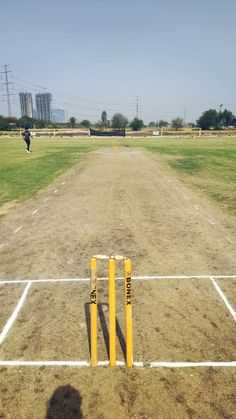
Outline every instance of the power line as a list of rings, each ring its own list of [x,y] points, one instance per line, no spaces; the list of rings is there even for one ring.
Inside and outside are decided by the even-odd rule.
[[[78,108],[86,110],[93,110],[101,112],[102,111],[104,107],[102,106],[96,107],[92,106],[88,106],[81,104],[81,100],[75,96],[71,96],[72,99],[68,101],[68,97],[71,97],[68,95],[63,95],[58,93],[54,93],[55,91],[47,89],[50,92],[54,94],[52,96],[62,100],[65,99],[66,101],[67,102],[63,101],[63,105],[67,104],[69,104],[71,108],[73,105],[77,107]],[[19,88],[21,89],[28,90],[28,89],[39,92],[38,91],[38,89],[30,87],[31,88],[24,86],[23,85],[15,81],[14,85]],[[131,110],[132,104],[130,103],[131,104],[126,103],[126,105],[125,109]],[[117,108],[122,107],[123,110],[125,106],[121,106],[123,105],[116,103],[116,109]],[[107,111],[114,112],[115,108],[114,107],[113,109],[105,107]],[[53,102],[60,102],[57,100],[53,100]],[[17,91],[16,88],[15,91]]]
[[[1,84],[6,86],[6,94],[3,95],[7,97],[8,117],[9,116],[10,118],[11,114],[11,108],[10,97],[12,94],[11,92],[10,94],[9,86],[13,84],[13,83],[8,81],[8,74],[12,73],[11,72],[11,71],[7,69],[9,65],[4,65],[2,66],[6,69],[0,73],[5,75],[5,82]]]
[[[36,90],[41,89],[45,90],[45,89],[54,94],[58,96],[60,96],[70,98],[89,103],[105,105],[117,106],[118,105],[122,106],[123,105],[127,105],[130,103],[124,102],[110,102],[98,101],[89,99],[79,96],[71,95],[64,92],[56,91],[58,90],[49,89],[44,86],[43,86],[33,83],[14,77],[13,76],[14,79],[24,83],[26,83],[26,85],[34,86],[34,89],[31,87],[32,90]]]

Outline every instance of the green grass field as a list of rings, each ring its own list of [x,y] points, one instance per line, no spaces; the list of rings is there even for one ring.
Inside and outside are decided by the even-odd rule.
[[[56,177],[74,165],[78,163],[90,152],[101,147],[106,147],[115,144],[119,145],[129,144],[133,147],[141,147],[152,153],[158,153],[160,158],[168,163],[171,168],[177,172],[179,178],[189,186],[203,192],[216,202],[224,209],[232,214],[236,215],[236,138],[198,138],[194,139],[180,138],[165,138],[107,139],[75,138],[41,138],[32,140],[32,152],[29,156],[24,150],[24,142],[20,139],[0,138],[0,158],[1,162],[0,171],[0,205],[14,201],[21,201],[33,196]]]
[[[224,209],[230,213],[236,215],[236,138],[209,138],[181,139],[164,139],[155,143],[151,141],[147,144],[142,145],[149,151],[161,154],[171,167],[177,171],[179,178],[193,188],[201,191],[206,194],[220,205]]]
[[[25,151],[24,142],[20,139],[8,139],[0,139],[0,158],[1,162],[0,171],[1,186],[0,187],[0,205],[12,201],[19,200],[24,200],[33,196],[42,188],[48,184],[56,177],[61,174],[69,168],[78,163],[85,154],[94,149],[91,145],[84,141],[66,140],[61,139],[54,140],[42,138],[36,140],[32,140],[32,152],[29,156]]]

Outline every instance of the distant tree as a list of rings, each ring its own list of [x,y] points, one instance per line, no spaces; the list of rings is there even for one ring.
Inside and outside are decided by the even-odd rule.
[[[7,117],[5,118],[8,123],[11,124],[15,124],[16,125],[18,121],[19,120],[15,117],[10,116],[12,117]]]
[[[0,116],[0,130],[2,131],[6,131],[10,129],[10,125],[7,121],[6,118],[5,118],[2,116]]]
[[[183,127],[184,126],[184,122],[182,118],[178,117],[174,119],[171,122],[171,124],[172,128],[177,129],[179,129]]]
[[[32,128],[34,124],[34,119],[26,116],[22,116],[24,117],[19,118],[17,122],[17,126],[19,126],[21,128]]]
[[[219,126],[222,127],[227,127],[233,125],[233,120],[235,119],[235,115],[230,111],[226,109],[222,112],[220,111],[218,115],[217,121]]]
[[[103,122],[99,121],[95,123],[95,127],[99,130],[102,130],[103,126],[102,127],[102,123]]]
[[[76,118],[75,117],[71,117],[69,120],[72,127],[73,129],[75,127],[76,123]]]
[[[115,113],[112,118],[111,120],[111,124],[113,128],[117,128],[117,129],[121,128],[125,128],[126,127],[128,123],[128,119],[125,116],[120,113]]]
[[[156,127],[156,122],[152,121],[150,122],[149,122],[148,126],[149,128],[153,128]]]
[[[34,123],[35,128],[39,128],[39,129],[47,127],[46,126],[46,122],[43,120],[35,120]]]
[[[204,112],[203,112],[199,119],[197,121],[197,126],[204,130],[210,129],[211,128],[215,128],[218,124],[219,123],[218,118],[218,112],[214,109],[210,109]]]
[[[162,128],[167,126],[170,124],[166,121],[164,120],[160,120],[157,122],[157,126],[160,128]]]
[[[130,122],[130,127],[134,130],[132,131],[137,131],[141,130],[144,126],[143,120],[139,119],[137,117],[135,118]]]
[[[102,127],[106,127],[110,126],[110,122],[107,118],[107,112],[104,110],[101,115],[101,123]]]
[[[90,121],[85,119],[81,121],[80,124],[82,126],[86,128],[88,128],[92,125]]]

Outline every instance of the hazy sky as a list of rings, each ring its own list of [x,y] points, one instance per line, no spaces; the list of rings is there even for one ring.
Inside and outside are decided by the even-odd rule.
[[[68,102],[68,116],[74,116],[79,120],[86,118],[96,122],[100,117],[101,113],[105,108],[110,118],[116,111],[121,112],[131,120],[136,114],[136,97],[139,96],[139,115],[147,123],[153,120],[164,119],[170,121],[173,117],[186,115],[186,121],[194,121],[203,111],[212,107],[218,109],[221,103],[236,114],[236,0],[46,0],[0,0],[0,65],[9,64],[9,68],[12,72],[12,114],[19,116],[20,112],[18,94],[22,90],[32,92],[33,96],[44,87],[53,94],[53,106],[65,108]],[[0,93],[0,114],[7,115],[6,99],[3,95],[4,85]]]

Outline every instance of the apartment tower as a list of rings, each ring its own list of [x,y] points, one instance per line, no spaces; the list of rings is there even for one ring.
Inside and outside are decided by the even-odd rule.
[[[35,95],[37,119],[41,120],[50,121],[51,119],[51,107],[52,97],[51,93],[47,93],[49,92],[45,93],[39,93]]]
[[[32,118],[33,116],[33,102],[31,93],[24,92],[20,92],[19,94],[21,111],[21,117],[27,116],[28,117]]]

